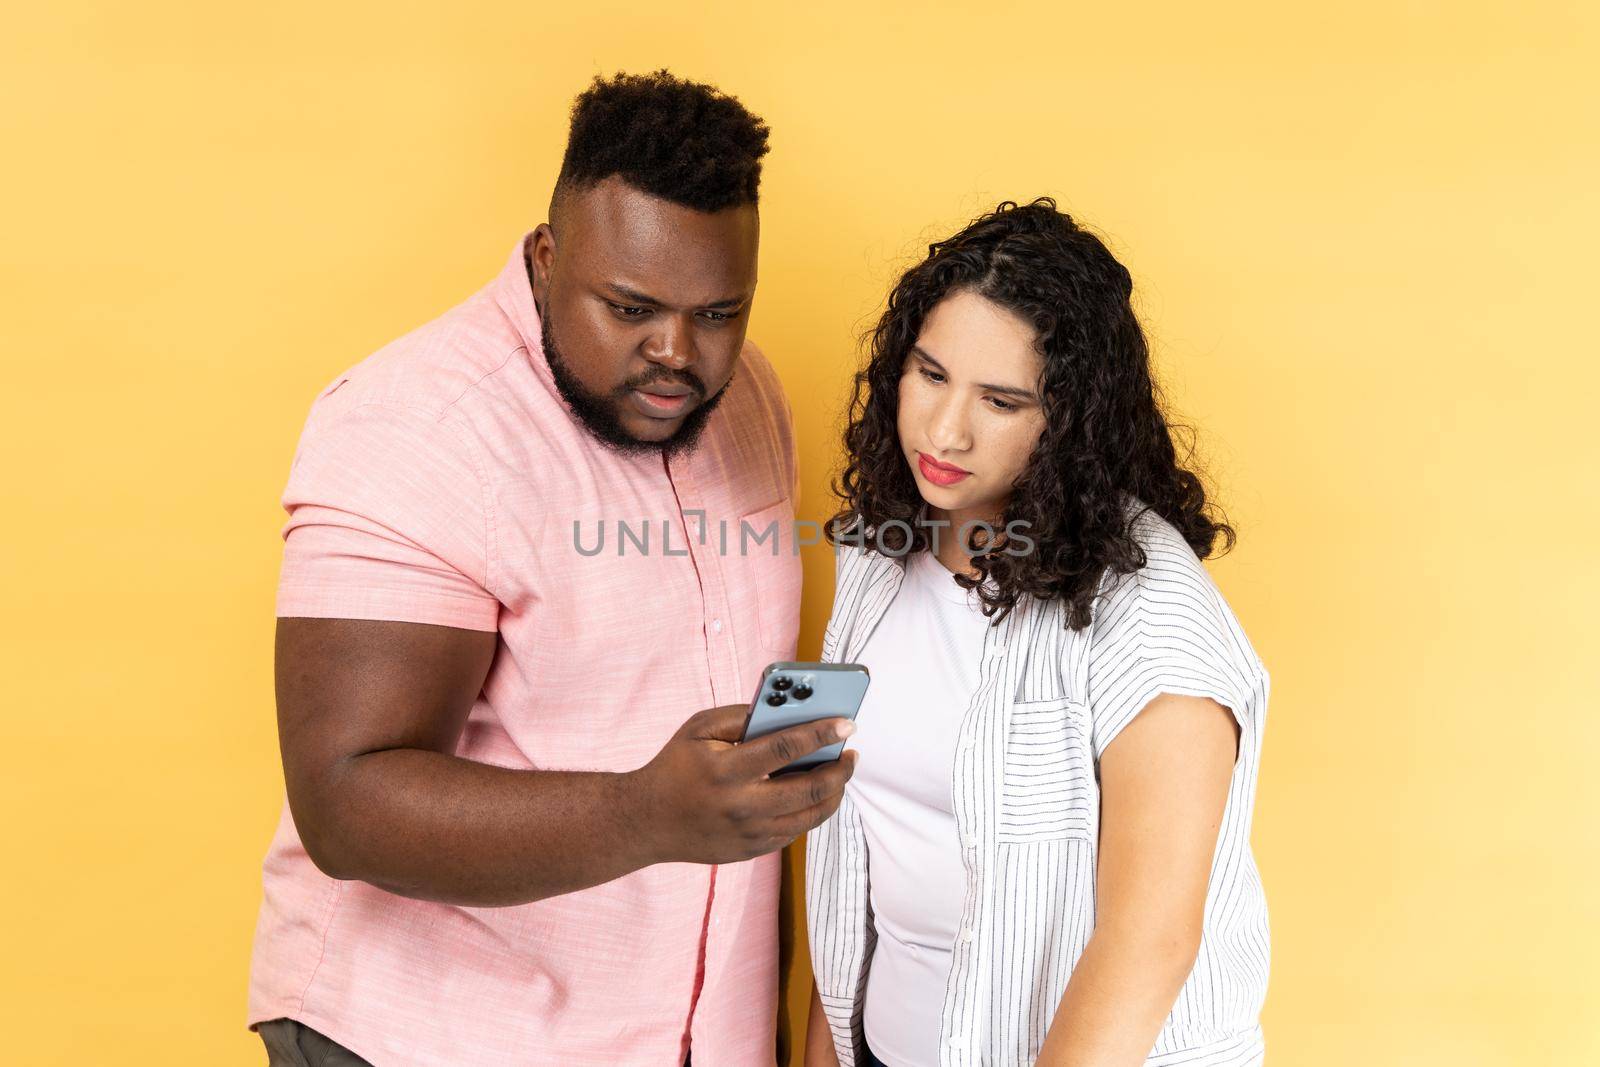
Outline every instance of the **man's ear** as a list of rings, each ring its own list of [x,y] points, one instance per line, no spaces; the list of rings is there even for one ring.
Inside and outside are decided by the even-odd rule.
[[[542,223],[535,229],[527,256],[530,282],[536,304],[542,306],[548,291],[556,251],[554,230],[549,223]]]

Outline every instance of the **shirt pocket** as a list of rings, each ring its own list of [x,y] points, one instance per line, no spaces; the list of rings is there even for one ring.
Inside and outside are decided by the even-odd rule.
[[[1086,704],[1063,697],[1013,703],[1003,759],[1003,785],[997,832],[1001,843],[1077,838],[1091,841],[1096,836],[1098,795],[1090,747],[1089,711]]]
[[[737,536],[743,571],[751,581],[756,598],[756,617],[759,640],[765,652],[791,659],[795,652],[800,620],[802,569],[795,543],[794,515],[791,502],[785,499],[741,518]]]

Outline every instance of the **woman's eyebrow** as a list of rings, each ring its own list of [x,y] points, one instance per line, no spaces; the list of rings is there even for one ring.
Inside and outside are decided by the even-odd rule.
[[[911,347],[910,352],[942,373],[949,374],[942,365],[928,352],[918,344],[914,343]]]
[[[979,389],[1008,396],[1024,401],[1038,403],[1038,395],[1030,390],[1007,386],[979,383]]]
[[[1039,403],[1039,397],[1034,391],[1016,387],[987,383],[978,383],[977,387],[984,391],[997,393],[1030,402]],[[949,376],[948,372],[934,357],[918,344],[913,344],[910,350],[914,355],[930,365],[939,372]]]

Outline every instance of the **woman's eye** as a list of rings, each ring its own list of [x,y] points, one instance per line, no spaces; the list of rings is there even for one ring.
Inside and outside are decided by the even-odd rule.
[[[943,376],[926,368],[921,368],[920,372],[926,379],[935,384],[941,384],[944,380]]]
[[[998,398],[990,398],[991,403],[996,410],[1009,412],[1016,409],[1016,405]]]

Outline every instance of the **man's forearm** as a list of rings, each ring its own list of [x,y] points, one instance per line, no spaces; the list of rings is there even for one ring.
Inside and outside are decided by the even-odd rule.
[[[316,794],[316,817],[295,810],[297,824],[317,866],[338,878],[363,880],[398,895],[470,906],[505,906],[546,898],[604,883],[662,859],[653,853],[645,799],[636,777],[617,773],[509,770],[421,749],[392,749],[349,758]]]

